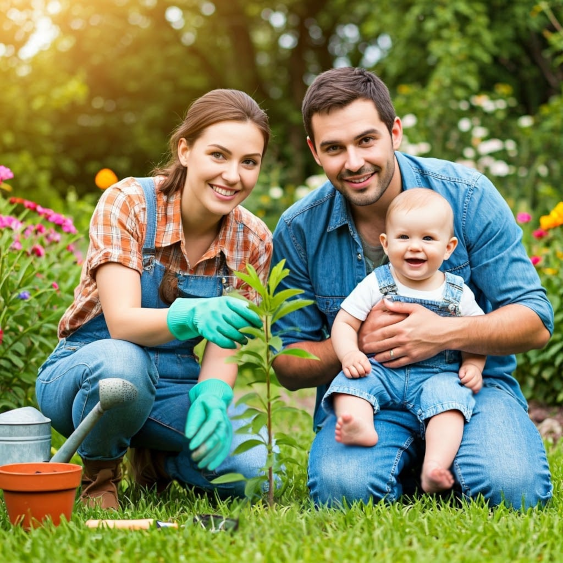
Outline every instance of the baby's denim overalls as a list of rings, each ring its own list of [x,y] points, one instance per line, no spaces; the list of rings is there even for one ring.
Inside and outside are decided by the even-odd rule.
[[[116,459],[124,455],[129,447],[141,447],[172,452],[166,459],[165,469],[170,477],[182,483],[208,489],[216,488],[221,495],[244,495],[244,482],[213,486],[208,482],[221,474],[236,472],[249,477],[257,475],[266,462],[265,448],[255,448],[245,453],[229,457],[213,472],[199,470],[191,458],[184,434],[186,419],[190,404],[188,392],[197,382],[200,368],[193,350],[202,338],[183,341],[176,340],[154,347],[143,347],[124,340],[112,340],[102,313],[60,342],[39,371],[36,388],[37,399],[43,413],[51,419],[54,429],[68,437],[99,400],[98,383],[100,379],[115,377],[126,379],[138,388],[137,400],[106,412],[78,449],[79,456],[89,459]],[[143,272],[141,278],[142,308],[164,308],[168,306],[159,298],[159,288],[165,268],[155,260],[156,214],[156,195],[153,178],[138,179],[144,191],[147,209],[147,228],[143,251]],[[223,256],[219,254],[218,276],[177,275],[179,296],[204,298],[222,296],[224,277],[228,274]],[[242,436],[234,432],[232,451],[241,443],[254,436]],[[245,421],[232,420],[234,431]],[[230,408],[229,415],[240,414],[241,409]]]
[[[376,415],[381,408],[402,409],[407,410],[414,414],[421,423],[421,435],[424,436],[424,422],[431,417],[448,410],[460,410],[468,423],[475,403],[472,391],[461,384],[458,375],[461,358],[460,352],[446,350],[427,360],[399,368],[388,368],[371,358],[372,371],[367,376],[357,379],[347,378],[342,371],[333,381],[322,401],[322,405],[329,414],[333,412],[332,401],[330,397],[334,392],[357,396],[372,404]],[[375,269],[373,273],[377,278],[380,292],[384,297],[392,296],[394,300],[422,305],[441,316],[460,316],[459,306],[463,290],[463,281],[460,277],[447,272],[443,297],[441,302],[411,298],[399,295],[388,264]]]

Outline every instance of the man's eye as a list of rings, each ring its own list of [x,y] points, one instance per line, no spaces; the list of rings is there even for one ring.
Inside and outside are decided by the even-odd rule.
[[[336,145],[332,146],[327,147],[326,152],[329,153],[333,153],[338,151],[340,147]]]
[[[361,139],[360,144],[369,144],[373,142],[375,140],[374,137],[369,136]]]

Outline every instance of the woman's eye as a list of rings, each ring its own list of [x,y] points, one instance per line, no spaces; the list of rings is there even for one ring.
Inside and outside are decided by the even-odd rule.
[[[211,154],[214,158],[221,159],[223,158],[223,154],[220,152],[212,152]]]
[[[243,160],[243,164],[250,167],[253,167],[258,165],[258,162],[252,159],[248,159],[244,161]]]

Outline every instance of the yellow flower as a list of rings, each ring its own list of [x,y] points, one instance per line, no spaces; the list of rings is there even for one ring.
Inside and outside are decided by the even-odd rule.
[[[558,226],[563,225],[563,202],[559,202],[549,215],[541,216],[540,219],[540,225],[542,229],[547,230],[554,228]]]
[[[118,181],[116,174],[109,168],[103,168],[96,174],[95,179],[95,183],[97,187],[103,190],[107,189]]]
[[[543,271],[546,275],[553,276],[557,275],[558,272],[559,271],[553,268],[544,268]]]

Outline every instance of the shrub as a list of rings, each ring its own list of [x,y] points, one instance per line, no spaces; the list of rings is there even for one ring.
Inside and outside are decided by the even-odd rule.
[[[547,215],[540,217],[539,225],[533,224],[531,215],[524,213],[517,214],[517,220],[522,224],[524,231],[524,241],[531,259],[534,264],[553,307],[555,319],[553,335],[546,347],[540,350],[533,350],[518,356],[518,367],[515,374],[527,399],[532,399],[551,404],[563,404],[563,380],[560,375],[563,370],[563,287],[562,283],[563,239],[563,202],[561,202]]]
[[[5,199],[0,196],[0,412],[34,403],[34,387],[38,369],[57,343],[57,322],[72,299],[73,289],[77,284],[80,274],[80,256],[74,246],[78,238],[72,220],[60,214],[29,201],[18,198]],[[8,174],[4,174],[0,181],[11,178]]]

